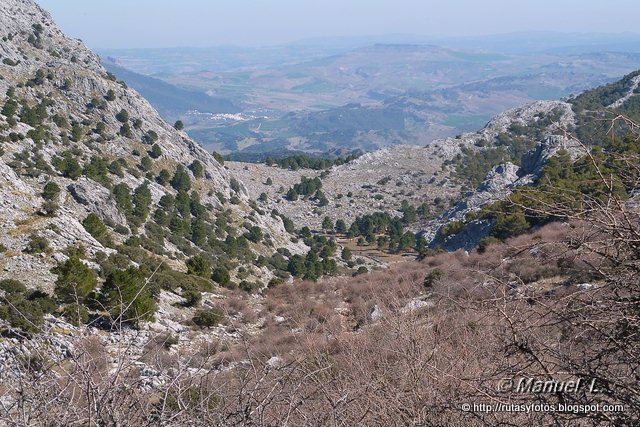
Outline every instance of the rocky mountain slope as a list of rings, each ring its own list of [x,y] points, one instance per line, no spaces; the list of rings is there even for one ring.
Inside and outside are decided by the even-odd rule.
[[[0,278],[18,279],[50,291],[56,277],[50,269],[67,258],[63,250],[80,245],[86,250],[89,264],[93,265],[95,255],[108,256],[119,251],[118,247],[126,242],[164,260],[176,270],[185,270],[184,259],[203,252],[214,265],[225,250],[219,243],[240,240],[248,257],[270,256],[281,246],[294,253],[305,252],[304,244],[292,244],[281,219],[258,212],[249,206],[245,187],[228,173],[216,160],[183,132],[165,123],[147,101],[104,69],[96,56],[79,41],[68,38],[56,26],[49,15],[31,0],[6,0],[0,6],[0,154],[0,202],[3,212],[0,222]],[[249,275],[254,279],[266,283],[273,274],[260,266]],[[249,242],[241,236],[252,227],[257,227],[266,238]],[[223,262],[231,272],[238,266],[233,253]]]
[[[498,128],[513,134],[534,138],[535,144],[522,152],[517,165],[508,162],[496,165],[485,178],[484,182],[473,191],[467,194],[451,209],[438,218],[426,224],[422,231],[433,247],[440,247],[447,250],[474,249],[486,236],[495,235],[496,217],[502,217],[512,230],[530,226],[526,221],[546,223],[535,215],[524,216],[524,208],[507,201],[507,213],[499,211],[506,208],[492,204],[514,197],[522,203],[537,203],[535,199],[527,199],[527,191],[535,193],[537,188],[546,186],[537,198],[559,197],[556,192],[564,187],[566,194],[582,194],[588,203],[599,204],[568,178],[568,183],[558,179],[558,174],[569,173],[574,181],[587,180],[598,181],[599,172],[590,169],[595,167],[606,168],[619,168],[619,155],[633,157],[637,152],[634,134],[639,129],[640,113],[640,72],[636,71],[615,82],[586,91],[553,107],[551,124],[544,131],[535,123],[550,123],[535,112],[536,103],[498,116],[487,126]],[[626,186],[631,196],[637,193],[638,183],[633,176],[637,166],[633,161],[626,166],[627,171],[621,179],[620,186]],[[497,209],[497,213],[480,212],[491,206]],[[499,133],[493,141],[493,146],[502,144]],[[522,116],[514,121],[513,111]],[[467,151],[467,162],[473,157]],[[631,207],[637,202],[629,202]]]
[[[614,134],[621,136],[637,125],[625,119],[637,120],[639,116],[638,73],[632,73],[621,80],[563,101],[540,101],[506,111],[498,115],[479,131],[434,141],[425,147],[411,146],[392,147],[366,154],[351,162],[323,171],[301,170],[285,170],[260,164],[231,163],[229,168],[250,183],[250,197],[261,199],[262,206],[284,212],[298,223],[320,231],[326,217],[345,220],[348,226],[360,216],[380,211],[402,217],[403,206],[412,206],[427,215],[419,215],[406,226],[425,239],[431,247],[449,250],[472,249],[491,233],[493,222],[488,219],[474,218],[482,209],[507,197],[519,188],[524,188],[536,183],[548,162],[561,150],[574,160],[584,156],[592,146],[603,145]],[[320,178],[323,199],[311,195],[290,200],[287,189],[305,177]]]
[[[263,192],[268,198],[258,204],[266,209],[275,209],[286,214],[297,224],[319,230],[326,215],[334,220],[342,219],[349,224],[359,215],[381,211],[398,214],[402,201],[406,201],[416,206],[427,203],[432,211],[436,212],[449,206],[449,202],[459,196],[461,185],[442,169],[445,153],[439,148],[407,145],[387,148],[366,154],[347,164],[333,167],[326,172],[307,169],[288,170],[259,163],[225,162],[226,166],[247,184],[250,197],[257,200]],[[322,206],[317,199],[301,197],[294,202],[286,199],[286,192],[303,177],[312,178],[321,177],[322,191],[329,202]]]
[[[401,204],[405,202],[417,208],[425,203],[429,214],[411,226],[414,231],[424,233],[431,242],[442,225],[486,204],[503,198],[512,186],[530,183],[546,160],[560,148],[573,146],[570,140],[557,134],[574,127],[575,118],[570,104],[562,101],[540,101],[502,113],[477,132],[463,134],[457,137],[436,140],[425,146],[406,146],[390,147],[366,154],[346,164],[333,167],[327,171],[299,170],[293,171],[265,165],[227,162],[228,167],[248,184],[250,197],[257,199],[264,192],[268,197],[260,204],[266,209],[277,209],[293,219],[295,223],[319,230],[324,218],[343,219],[349,224],[358,216],[379,211],[400,215]],[[458,167],[466,157],[494,150],[510,143],[518,146],[518,151],[531,151],[524,164],[516,153],[512,160],[524,168],[510,163],[497,167],[500,161],[488,165],[488,170],[479,173],[488,180],[477,188],[458,172]],[[323,207],[313,198],[301,198],[295,201],[287,201],[286,191],[303,177],[322,177],[322,190],[328,201]],[[517,133],[527,127],[537,129],[536,134],[523,137]]]

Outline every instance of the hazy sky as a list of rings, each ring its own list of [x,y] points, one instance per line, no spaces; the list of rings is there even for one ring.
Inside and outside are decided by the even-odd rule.
[[[593,32],[638,32],[639,0],[370,0],[37,0],[40,5],[51,12],[58,23],[67,34],[83,40],[92,48],[156,47],[274,44],[313,37],[378,35],[398,33],[434,36],[464,36],[535,30],[540,31]]]

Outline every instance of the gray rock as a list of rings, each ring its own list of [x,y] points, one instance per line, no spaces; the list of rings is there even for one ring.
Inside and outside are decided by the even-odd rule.
[[[482,184],[478,187],[477,192],[499,192],[513,185],[519,178],[518,173],[519,167],[511,163],[504,163],[496,166],[490,171]]]
[[[443,237],[439,232],[442,227],[452,221],[463,221],[468,213],[478,211],[484,206],[501,200],[511,193],[513,187],[519,183],[518,167],[510,163],[505,163],[494,167],[488,174],[486,180],[479,186],[477,190],[464,198],[451,209],[430,224],[429,228],[423,231],[422,235],[429,241],[432,248],[440,247],[446,250],[453,251],[460,249],[470,250],[476,247],[481,240],[489,234],[492,225],[487,221],[473,221],[468,224],[457,234]]]
[[[544,141],[537,143],[536,148],[523,156],[521,168],[519,172],[520,176],[531,175],[538,176],[546,162],[560,150],[566,150],[573,160],[586,154],[585,148],[576,140],[562,136],[556,135],[551,135],[546,137]]]
[[[434,307],[434,302],[425,300],[423,296],[422,298],[415,298],[408,302],[400,311],[403,313],[407,313],[423,308],[430,307]]]
[[[379,320],[382,316],[382,311],[378,305],[376,304],[370,309],[369,314],[370,319],[374,321]]]
[[[110,196],[110,191],[94,181],[83,177],[68,186],[67,189],[76,202],[86,207],[91,212],[96,214],[104,221],[109,221],[116,224],[126,224],[126,218],[118,209],[115,203]]]
[[[281,357],[277,356],[272,356],[266,363],[267,366],[273,369],[276,369],[281,367],[284,365],[284,361]]]
[[[474,249],[490,233],[492,224],[488,221],[484,220],[474,220],[467,224],[460,232],[442,239],[437,238],[431,243],[432,247],[440,247],[445,250],[452,251],[463,249],[468,251]]]
[[[620,107],[628,100],[633,96],[636,90],[640,85],[640,75],[632,78],[631,84],[624,96],[607,106],[607,109],[615,109]]]

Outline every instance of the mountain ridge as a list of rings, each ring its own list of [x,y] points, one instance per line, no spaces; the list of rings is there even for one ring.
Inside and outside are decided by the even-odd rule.
[[[0,8],[1,37],[0,48],[0,94],[3,105],[1,120],[2,156],[5,184],[1,190],[2,204],[12,207],[12,214],[2,219],[0,240],[5,250],[0,256],[0,277],[20,278],[35,286],[39,280],[50,290],[56,277],[49,270],[67,257],[61,253],[69,245],[84,244],[92,257],[100,251],[108,255],[114,251],[96,240],[81,223],[89,213],[95,213],[107,226],[107,233],[116,244],[124,244],[133,237],[140,236],[175,268],[184,269],[181,259],[188,253],[197,252],[190,234],[169,243],[169,235],[153,226],[151,217],[164,196],[196,191],[198,209],[204,209],[207,224],[229,211],[227,219],[242,229],[243,225],[260,227],[272,240],[269,245],[256,244],[253,250],[270,255],[277,247],[284,246],[295,252],[304,251],[304,245],[292,243],[279,218],[256,212],[249,206],[245,188],[210,154],[185,134],[166,123],[146,100],[103,68],[98,57],[77,40],[67,38],[54,23],[48,13],[30,0],[7,0]],[[61,189],[52,201],[57,207],[50,217],[41,213],[47,201],[42,198],[42,187],[49,182],[55,183]],[[45,238],[53,250],[51,255],[25,252],[33,236]],[[137,212],[117,201],[116,190],[135,201],[136,191],[144,195],[146,206],[136,208]],[[186,212],[174,216],[182,221],[188,233],[198,217]],[[170,185],[173,174],[189,184],[179,188],[177,181]],[[156,231],[158,247],[151,244],[151,229]],[[271,273],[255,271],[267,282]],[[223,241],[226,232],[220,231]]]
[[[102,65],[119,79],[124,80],[130,86],[143,95],[160,113],[167,120],[177,120],[187,111],[195,110],[204,113],[237,113],[242,110],[227,98],[209,96],[205,93],[181,89],[162,80],[136,73],[120,66],[110,58],[102,59]]]

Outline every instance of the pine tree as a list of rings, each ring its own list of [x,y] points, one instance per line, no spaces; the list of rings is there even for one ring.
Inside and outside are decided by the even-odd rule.
[[[159,158],[162,154],[162,150],[160,146],[157,143],[153,145],[150,154],[150,156],[155,159]]]
[[[59,186],[54,182],[53,181],[49,181],[44,187],[43,189],[42,196],[44,199],[49,201],[54,199],[57,197],[61,190]]]
[[[186,263],[188,274],[191,274],[199,276],[208,278],[210,275],[210,265],[205,258],[199,255],[189,258]]]
[[[204,170],[204,168],[201,162],[197,160],[194,160],[189,167],[193,174],[196,179],[202,178]]]
[[[83,300],[90,292],[94,290],[97,284],[96,274],[76,256],[72,256],[65,262],[54,268],[52,272],[58,276],[55,285],[54,291],[57,298],[62,302],[71,303]]]
[[[171,186],[177,191],[188,191],[191,187],[191,180],[189,174],[182,165],[178,165],[175,173],[171,181]]]
[[[325,216],[322,223],[322,229],[329,231],[329,230],[333,230],[334,226],[333,221],[327,216]]]
[[[156,308],[156,304],[147,284],[146,279],[142,271],[137,268],[131,267],[126,270],[116,270],[110,273],[105,282],[101,290],[101,300],[105,307],[116,322],[120,321],[138,328],[141,322],[153,319]]]

